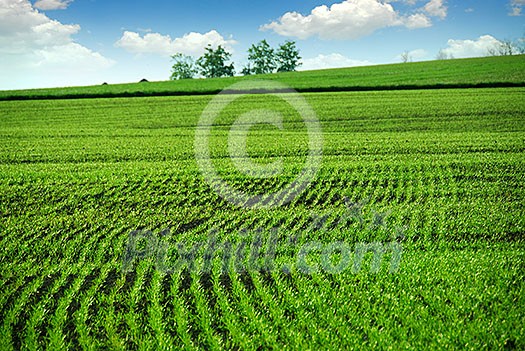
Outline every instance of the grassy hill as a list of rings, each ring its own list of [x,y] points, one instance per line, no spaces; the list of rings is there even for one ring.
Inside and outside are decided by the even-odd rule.
[[[372,66],[272,74],[255,76],[211,79],[204,79],[92,86],[8,91],[0,91],[0,100],[21,99],[42,99],[65,98],[157,96],[214,94],[239,81],[253,78],[279,81],[301,92],[346,91],[381,90],[395,90],[429,88],[500,87],[525,86],[525,54],[515,56],[475,58]]]
[[[238,96],[208,125],[203,122],[203,110],[219,111],[215,96],[208,95],[244,78],[200,80],[73,88],[1,92],[0,121],[0,350],[275,350],[351,350],[408,349],[525,350],[525,115],[524,56],[417,63],[268,75],[300,90],[335,90],[300,94],[295,101],[304,100],[316,114],[320,129],[311,131],[294,105],[269,93]],[[283,116],[281,127],[262,124],[243,131],[247,117],[270,111]],[[197,144],[209,144],[209,162],[228,187],[220,188],[206,176]],[[253,161],[250,167],[283,163],[281,171],[264,178],[253,177],[238,159]],[[228,196],[236,191],[258,196],[274,208],[251,208],[249,199],[234,204]],[[294,184],[305,168],[319,168],[305,190],[296,194]],[[312,139],[324,141],[317,166],[308,167]],[[142,95],[194,94],[198,96],[131,97]],[[200,138],[209,126],[208,142]]]

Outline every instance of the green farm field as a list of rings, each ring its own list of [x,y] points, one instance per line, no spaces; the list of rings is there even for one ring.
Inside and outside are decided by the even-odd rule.
[[[237,82],[254,78],[281,82],[300,92],[350,91],[383,90],[454,88],[473,87],[525,87],[525,55],[510,56],[476,58],[395,64],[298,72],[290,72],[244,77],[201,79],[125,84],[114,84],[94,86],[8,91],[0,91],[0,100],[110,97],[162,96],[171,95],[204,95],[215,94]]]
[[[318,116],[323,144],[321,164],[315,177],[305,190],[287,203],[268,209],[234,205],[219,195],[200,173],[193,146],[200,119],[214,95],[0,101],[0,349],[90,349],[168,350],[191,349],[235,350],[408,349],[525,349],[525,87],[498,88],[428,89],[303,93],[295,99],[304,99]],[[220,113],[210,134],[211,160],[219,175],[235,189],[255,194],[277,192],[296,177],[308,158],[308,137],[300,115],[275,94],[243,95]],[[246,154],[262,166],[282,159],[282,173],[258,180],[236,170],[227,145],[231,126],[241,114],[270,107],[283,115],[283,128],[261,124],[249,130]],[[385,243],[403,247],[400,263],[393,271],[394,253],[387,252],[375,270],[373,251],[364,255],[362,269],[344,269],[336,274],[327,269],[321,251],[308,254],[309,273],[300,266],[301,249],[310,243],[343,243],[352,249],[363,243]],[[225,244],[206,267],[206,254],[200,251],[188,261],[183,254],[193,247],[211,247],[211,239],[247,249],[263,241],[261,257],[246,256],[224,267]],[[135,231],[150,230],[154,235],[134,244]],[[523,70],[518,68],[510,82],[523,84]],[[331,267],[344,260],[343,251],[331,255]],[[270,257],[273,236],[276,244],[271,265],[264,259]],[[502,64],[501,78],[514,71]],[[265,204],[278,204],[279,199],[268,196]],[[419,82],[417,69],[410,76],[413,82]],[[492,57],[478,62],[495,65]],[[384,87],[394,84],[385,77]],[[55,98],[66,90],[54,90]],[[509,82],[502,78],[489,83]]]

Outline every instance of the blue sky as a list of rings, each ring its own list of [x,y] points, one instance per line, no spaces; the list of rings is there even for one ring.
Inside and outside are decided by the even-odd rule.
[[[485,56],[488,50],[498,45],[498,40],[509,39],[516,40],[525,36],[525,0],[341,0],[233,1],[185,1],[163,0],[148,1],[58,0],[0,0],[0,89],[11,89],[132,82],[145,78],[149,80],[166,80],[170,74],[170,54],[181,52],[198,57],[207,44],[226,46],[231,52],[238,72],[246,62],[246,51],[251,44],[266,38],[273,46],[288,40],[295,40],[303,58],[303,69],[311,69],[399,62],[401,52],[409,52],[413,61],[432,60],[440,50],[454,57]]]

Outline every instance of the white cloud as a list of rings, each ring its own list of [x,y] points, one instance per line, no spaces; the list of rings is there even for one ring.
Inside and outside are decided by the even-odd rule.
[[[446,4],[447,0],[383,0],[383,2],[388,3],[394,3],[396,2],[403,3],[409,6],[414,6],[422,2],[426,2],[426,4],[421,8],[417,10],[427,14],[428,15],[434,17],[438,17],[442,19],[446,18],[448,11]]]
[[[409,29],[425,28],[428,27],[432,26],[432,22],[431,21],[426,15],[422,14],[413,14],[415,15],[408,16],[404,21],[404,25]]]
[[[53,10],[66,9],[73,0],[39,0],[35,2],[34,7],[37,9],[44,10]]]
[[[511,11],[509,15],[514,16],[521,16],[523,7],[525,6],[525,0],[511,0],[510,7],[511,5]]]
[[[77,43],[70,43],[63,45],[59,45],[44,49],[35,50],[34,54],[36,59],[30,66],[39,67],[51,67],[58,68],[66,66],[79,67],[83,67],[87,70],[96,71],[100,68],[106,68],[111,66],[113,62],[104,57],[100,53],[94,52],[87,48]]]
[[[115,44],[116,46],[124,49],[129,52],[136,54],[147,54],[172,55],[176,53],[181,53],[195,56],[199,56],[204,52],[204,48],[208,45],[215,47],[221,45],[231,52],[233,47],[237,42],[232,39],[226,39],[215,30],[212,30],[204,34],[193,32],[187,34],[182,37],[173,39],[168,35],[162,35],[158,33],[149,33],[142,36],[138,33],[129,31],[125,31],[122,36]]]
[[[93,73],[112,66],[115,62],[75,42],[71,37],[80,31],[80,26],[75,24],[65,25],[48,17],[34,9],[28,0],[0,0],[0,52],[0,74],[3,78],[1,88],[22,87],[34,87],[36,83],[34,77],[40,77],[39,81],[46,82],[45,76],[56,85],[69,85],[74,83],[75,75],[90,74],[93,80]]]
[[[379,0],[346,0],[329,7],[325,5],[314,8],[309,15],[305,16],[296,12],[287,12],[277,21],[261,26],[259,30],[272,30],[279,35],[304,39],[317,35],[322,39],[355,39],[369,35],[378,30],[386,27],[403,26],[412,29],[431,26],[431,21],[423,12],[410,16],[404,16],[395,11],[392,5]]]
[[[402,2],[412,6],[416,4],[418,1],[422,1],[420,0],[384,0],[383,2],[387,3],[396,2]]]
[[[418,60],[426,58],[428,56],[428,52],[426,50],[422,49],[417,49],[409,52],[409,54],[413,59],[417,59]]]
[[[302,62],[303,63],[300,67],[300,70],[314,70],[318,69],[339,68],[346,67],[363,66],[372,65],[373,63],[368,61],[351,59],[342,55],[338,53],[331,53],[333,54],[325,55],[321,54],[316,57],[312,58],[303,59]]]
[[[460,58],[477,57],[486,56],[490,50],[498,49],[502,43],[490,35],[485,35],[475,40],[456,40],[452,39],[448,40],[448,45],[445,49],[441,50],[446,54],[455,58]]]
[[[445,0],[430,0],[424,7],[424,11],[431,16],[436,17],[438,17],[442,19],[446,18],[447,14],[447,8],[445,5]]]

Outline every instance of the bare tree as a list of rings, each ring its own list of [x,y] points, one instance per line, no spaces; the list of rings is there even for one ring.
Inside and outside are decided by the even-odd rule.
[[[499,49],[499,55],[501,56],[505,56],[514,55],[516,52],[513,42],[510,40],[506,39],[502,41],[501,42]]]
[[[519,55],[520,54],[525,54],[525,33],[521,38],[517,39],[515,45],[516,43],[516,49]]]
[[[525,39],[521,39],[520,43],[519,44],[517,49],[519,54],[525,54]]]
[[[412,61],[412,59],[408,51],[404,51],[401,55],[402,56],[400,56],[403,63],[407,63]]]
[[[496,46],[492,48],[487,50],[487,56],[508,56],[517,54],[522,53],[522,49],[520,46],[520,41],[523,39],[519,39],[516,43],[508,39],[503,39],[505,40],[500,40]]]
[[[436,56],[436,60],[441,60],[454,59],[454,56],[451,54],[446,53],[443,49],[441,49]]]

